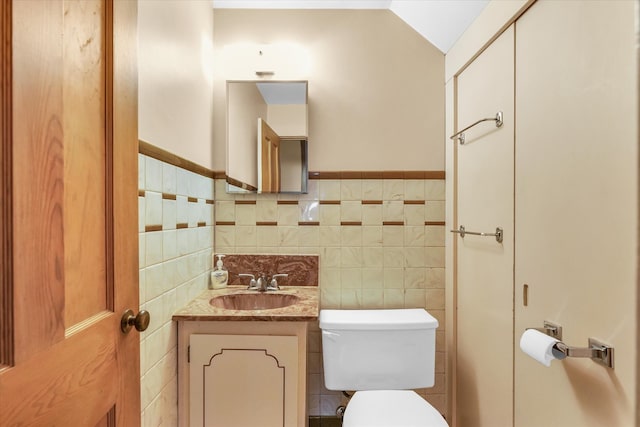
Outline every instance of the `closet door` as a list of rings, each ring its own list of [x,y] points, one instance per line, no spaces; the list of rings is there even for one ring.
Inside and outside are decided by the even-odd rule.
[[[498,226],[502,229],[504,238],[500,243],[492,236],[458,235],[454,240],[456,254],[457,354],[454,390],[457,425],[461,427],[480,426],[512,426],[513,360],[513,254],[514,228],[513,224],[514,88],[514,29],[509,28],[464,70],[457,78],[457,129],[461,129],[481,119],[495,117],[498,111],[503,112],[504,124],[499,128],[493,120],[480,123],[465,132],[465,144],[461,145],[455,140],[457,156],[456,165],[456,185],[455,228],[462,226],[470,232],[495,233]]]
[[[634,409],[636,402],[636,270],[638,215],[637,65],[634,44],[634,1],[538,1],[517,21],[516,54],[516,257],[515,266],[516,302],[515,333],[518,338],[527,327],[541,327],[545,319],[563,326],[563,341],[569,346],[586,347],[591,336],[615,347],[615,369],[606,368],[586,358],[553,361],[549,369],[517,350],[515,358],[515,425],[519,427],[560,426],[635,426]],[[528,306],[523,303],[523,287],[528,284]]]

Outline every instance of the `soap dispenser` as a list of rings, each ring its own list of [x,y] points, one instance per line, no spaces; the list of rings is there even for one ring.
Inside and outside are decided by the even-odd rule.
[[[211,273],[211,289],[217,289],[226,288],[228,281],[228,271],[223,265],[222,258],[226,256],[222,254],[217,254],[218,259],[216,263],[216,268]]]

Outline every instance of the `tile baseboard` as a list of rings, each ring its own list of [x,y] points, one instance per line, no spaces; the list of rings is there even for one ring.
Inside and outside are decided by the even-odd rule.
[[[309,427],[342,427],[342,418],[338,418],[337,416],[309,416]]]

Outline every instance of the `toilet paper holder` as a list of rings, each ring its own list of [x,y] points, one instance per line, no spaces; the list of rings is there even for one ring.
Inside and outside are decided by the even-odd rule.
[[[562,340],[562,327],[551,322],[545,321],[542,328],[531,328],[537,330],[559,340],[552,348],[552,354],[556,359],[561,360],[567,357],[572,357],[589,358],[598,363],[610,368],[614,368],[614,348],[594,338],[588,338],[588,347],[574,347],[566,345]]]
[[[556,324],[548,321],[544,321],[542,328],[526,328],[529,329],[534,329],[561,341],[562,339],[562,326]]]
[[[593,338],[588,338],[588,347],[584,348],[580,348],[568,346],[561,341],[555,344],[552,349],[552,352],[555,358],[561,360],[567,357],[583,357],[590,358],[594,361],[610,368],[614,368],[614,348],[603,343]]]

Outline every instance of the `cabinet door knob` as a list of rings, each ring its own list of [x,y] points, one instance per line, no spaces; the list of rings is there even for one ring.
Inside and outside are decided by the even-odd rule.
[[[123,333],[128,333],[134,326],[136,330],[141,332],[146,330],[148,328],[150,320],[150,314],[145,310],[141,310],[136,316],[131,309],[127,309],[123,314],[121,320],[121,329]]]

